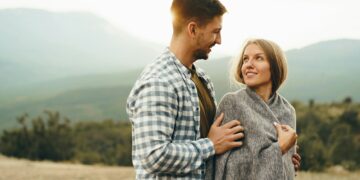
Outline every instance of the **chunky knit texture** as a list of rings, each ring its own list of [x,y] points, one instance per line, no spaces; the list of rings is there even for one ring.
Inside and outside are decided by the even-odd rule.
[[[295,175],[294,168],[291,158],[295,151],[293,146],[286,154],[282,155],[277,139],[277,133],[273,123],[274,122],[288,125],[295,129],[296,123],[296,119],[295,110],[289,102],[277,93],[274,93],[267,103],[260,98],[251,88],[245,88],[233,93],[226,94],[220,102],[216,117],[222,112],[224,112],[224,117],[223,124],[234,119],[239,120],[245,129],[244,134],[243,145],[240,147],[209,159],[207,163],[207,168],[206,179],[227,180],[236,180],[240,179],[249,180],[281,180],[285,179],[289,180],[294,179]]]

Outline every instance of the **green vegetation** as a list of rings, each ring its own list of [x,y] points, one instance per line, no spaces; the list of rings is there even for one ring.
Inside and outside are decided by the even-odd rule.
[[[32,119],[30,127],[29,116],[25,114],[18,118],[19,128],[8,130],[4,130],[0,139],[0,151],[3,155],[25,158],[36,160],[46,160],[62,161],[66,160],[77,161],[87,164],[101,163],[112,165],[131,165],[131,124],[127,122],[109,120],[97,121],[87,121],[73,122],[66,118],[61,119],[58,112],[45,111],[46,119],[41,116]],[[297,101],[292,102],[297,112],[297,130],[299,135],[298,144],[300,148],[299,152],[302,157],[302,170],[320,171],[335,165],[340,165],[349,170],[353,170],[360,169],[360,126],[360,103],[353,103],[351,98],[345,98],[343,102],[333,103],[317,103],[311,99],[307,105]]]
[[[108,118],[126,120],[127,116],[125,110],[126,100],[132,86],[115,86],[113,87],[108,87],[88,88],[76,90],[71,90],[49,98],[45,100],[29,100],[24,102],[1,106],[0,102],[0,131],[9,128],[18,127],[16,123],[13,119],[21,113],[26,112],[31,116],[35,116],[42,113],[45,108],[49,110],[63,112],[69,119],[78,121],[99,120]]]
[[[360,169],[360,104],[354,104],[351,102],[351,98],[346,98],[342,103],[316,104],[312,99],[307,106],[299,102],[292,102],[297,112],[297,129],[299,136],[298,143],[300,147],[300,153],[302,157],[302,169],[318,171],[334,165],[340,165],[349,170]]]
[[[101,163],[111,165],[131,165],[131,130],[130,123],[124,122],[116,122],[112,120],[106,120],[99,122],[85,121],[87,122],[79,122],[71,124],[69,119],[65,118],[61,119],[58,112],[45,111],[47,119],[41,116],[32,119],[30,127],[28,121],[29,119],[27,113],[17,119],[21,127],[16,129],[8,130],[4,130],[0,140],[0,152],[5,155],[14,157],[25,158],[33,160],[45,160],[62,161],[67,160],[78,161],[87,164]]]

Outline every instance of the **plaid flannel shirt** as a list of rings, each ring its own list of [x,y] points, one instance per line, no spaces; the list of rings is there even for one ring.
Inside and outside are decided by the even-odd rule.
[[[215,154],[213,143],[207,138],[200,138],[200,112],[198,95],[195,85],[191,79],[191,73],[175,56],[167,47],[165,52],[152,64],[146,67],[135,84],[127,100],[127,110],[132,126],[132,159],[136,172],[136,179],[204,179],[206,159]],[[198,76],[205,80],[205,84],[210,91],[213,98],[215,101],[215,95],[213,86],[210,80],[199,67],[197,70]]]

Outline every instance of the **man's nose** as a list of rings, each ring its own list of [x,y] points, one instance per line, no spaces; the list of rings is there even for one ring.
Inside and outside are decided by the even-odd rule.
[[[221,34],[220,33],[216,36],[215,43],[220,45],[221,43]]]

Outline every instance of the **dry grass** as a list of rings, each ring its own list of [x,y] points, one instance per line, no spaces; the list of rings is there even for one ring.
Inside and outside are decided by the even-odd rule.
[[[319,173],[318,173],[303,172],[299,173],[298,177],[296,177],[296,180],[359,180],[360,178],[360,172],[348,173],[334,173],[336,172]]]
[[[9,158],[0,155],[0,180],[73,180],[129,180],[134,179],[134,169],[131,167],[113,167],[96,165],[94,166],[65,163],[57,163],[45,161],[46,162],[39,162]],[[301,172],[296,178],[296,180],[356,180],[360,179],[360,172],[349,173],[338,168],[335,168],[326,173],[319,173]]]
[[[134,179],[134,171],[132,167],[120,167],[98,166],[94,166],[75,164],[60,163],[48,162],[37,162],[25,160],[21,160],[12,158],[7,158],[3,156],[0,156],[0,180],[63,180],[110,180],[114,179],[119,180],[129,180]]]

